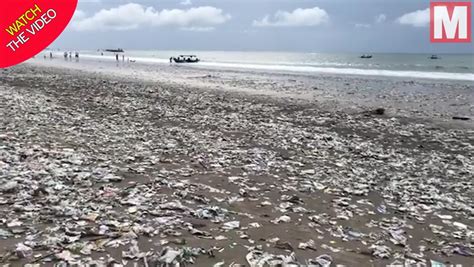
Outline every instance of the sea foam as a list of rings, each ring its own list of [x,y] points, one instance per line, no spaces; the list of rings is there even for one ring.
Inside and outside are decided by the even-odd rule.
[[[310,66],[304,65],[266,64],[235,63],[225,62],[200,61],[202,62],[185,65],[189,67],[196,67],[218,69],[224,68],[228,69],[245,70],[252,70],[272,72],[273,71],[281,72],[306,74],[317,73],[368,76],[377,76],[426,79],[457,80],[462,81],[474,81],[474,74],[470,73],[437,72],[419,71],[386,70],[382,69],[370,69],[354,68],[332,67]],[[134,60],[138,63],[155,64],[169,64],[169,60],[165,59],[150,57],[130,57],[130,60]],[[85,58],[103,60],[115,60],[115,58],[110,56],[104,56],[84,54],[80,57]]]

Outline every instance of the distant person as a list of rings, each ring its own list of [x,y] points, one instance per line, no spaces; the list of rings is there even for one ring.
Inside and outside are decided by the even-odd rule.
[[[116,54],[116,59],[117,63],[119,60],[119,56],[120,55]]]
[[[122,55],[122,61],[125,62],[125,57],[126,56]]]
[[[75,52],[75,58],[78,59],[79,57],[79,52]]]
[[[68,51],[64,52],[64,57],[67,61],[68,56],[68,52],[66,52]]]
[[[169,59],[170,63],[171,65],[173,61],[173,57],[170,57]]]
[[[103,54],[105,53],[101,52],[101,56],[105,55]]]
[[[53,54],[54,53],[50,52],[50,59],[53,59]]]

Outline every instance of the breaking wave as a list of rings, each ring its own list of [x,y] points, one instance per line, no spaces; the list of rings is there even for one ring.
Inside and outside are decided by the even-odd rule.
[[[469,81],[474,81],[474,73],[468,73],[440,72],[391,70],[379,69],[370,69],[337,67],[315,66],[302,65],[272,64],[261,64],[239,63],[203,61],[202,62],[186,65],[190,67],[218,68],[249,70],[286,72],[295,73],[301,73],[308,74],[313,73],[336,74],[349,75],[372,76],[398,77],[407,78],[434,79],[450,80]],[[130,57],[130,59],[136,61],[137,63],[156,64],[169,64],[169,60],[159,58],[147,57]],[[83,55],[80,57],[101,60],[115,60],[115,58],[107,56],[87,55]]]
[[[236,63],[203,62],[202,62],[197,65],[201,66],[225,68],[252,69],[257,70],[280,71],[307,73],[316,73],[339,74],[351,75],[374,76],[400,77],[411,78],[435,79],[454,80],[474,81],[474,74],[466,73],[431,72],[413,71],[384,70],[376,69],[341,68],[327,67],[299,66],[277,65],[240,64]]]

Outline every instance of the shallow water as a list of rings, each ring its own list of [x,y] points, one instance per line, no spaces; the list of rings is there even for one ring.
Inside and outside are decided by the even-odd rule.
[[[441,54],[437,60],[430,59],[431,55],[425,54],[373,54],[373,59],[361,59],[359,54],[339,54],[305,53],[261,52],[234,52],[212,51],[126,51],[125,57],[134,59],[143,63],[159,64],[168,63],[171,56],[177,56],[181,54],[197,54],[203,61],[193,66],[215,68],[248,69],[275,71],[345,74],[421,78],[460,80],[474,80],[474,54]],[[91,58],[102,57],[99,51],[82,51],[81,54]],[[104,58],[113,59],[113,53],[104,53]]]

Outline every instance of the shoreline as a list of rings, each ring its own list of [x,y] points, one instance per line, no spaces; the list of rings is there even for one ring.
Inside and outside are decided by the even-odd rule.
[[[196,64],[192,64],[194,68],[214,69],[241,70],[251,72],[290,73],[297,75],[317,75],[321,74],[332,75],[347,75],[367,77],[399,78],[408,79],[446,80],[465,82],[474,82],[474,73],[460,71],[464,66],[458,66],[458,72],[454,71],[440,71],[443,67],[438,65],[432,66],[435,69],[425,70],[419,70],[415,69],[407,70],[406,67],[397,69],[383,68],[379,68],[379,63],[365,65],[366,61],[358,62],[356,61],[351,64],[339,64],[335,63],[317,64],[294,64],[285,61],[279,62],[263,61],[259,62],[249,61],[249,55],[245,55],[247,60],[239,61],[228,61],[222,59],[214,58],[209,61],[202,61]],[[157,52],[161,57],[152,54],[148,57],[141,51],[131,51],[126,57],[143,64],[169,64],[168,58]],[[89,51],[82,54],[81,58],[93,61],[115,61],[115,56],[109,53],[102,55],[94,54],[94,52]],[[55,56],[61,58],[61,54],[56,52]],[[169,53],[179,53],[179,51],[169,51]]]
[[[262,260],[262,255],[292,259],[304,264],[329,254],[333,265],[360,266],[384,266],[397,261],[404,263],[432,262],[469,265],[472,260],[472,176],[473,170],[472,127],[438,127],[428,121],[439,117],[420,116],[420,121],[394,116],[399,101],[406,100],[414,107],[427,89],[423,85],[433,85],[436,94],[425,102],[429,106],[444,92],[445,107],[435,106],[444,115],[470,109],[465,106],[449,106],[450,103],[464,103],[451,96],[464,93],[464,100],[472,95],[472,88],[454,84],[320,76],[305,79],[290,75],[269,75],[175,68],[150,69],[145,66],[119,66],[66,63],[69,68],[54,63],[38,66],[27,64],[0,71],[0,147],[0,175],[2,235],[13,234],[4,240],[0,256],[13,264],[32,262],[35,256],[15,260],[17,244],[21,242],[37,254],[55,261],[103,262],[110,257],[118,261],[160,263],[160,255],[193,254],[195,266],[212,266],[217,263],[249,264],[248,259]],[[406,85],[401,92],[417,88],[416,95],[392,93],[389,100],[377,100],[388,91],[360,90],[360,96],[347,93],[347,89],[362,85],[388,88]],[[395,103],[384,116],[361,113],[389,102]],[[422,115],[429,114],[432,108],[424,107]],[[340,105],[347,97],[348,107]],[[451,88],[452,92],[443,91],[444,86]]]

